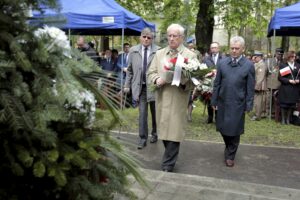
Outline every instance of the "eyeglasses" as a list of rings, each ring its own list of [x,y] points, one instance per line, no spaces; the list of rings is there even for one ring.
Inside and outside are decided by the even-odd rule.
[[[176,38],[177,38],[181,36],[182,35],[175,35],[171,34],[166,36],[168,36],[168,38],[173,38],[171,37]]]
[[[149,40],[153,39],[151,38],[153,37],[145,36],[146,35],[142,36],[145,40],[147,38]]]

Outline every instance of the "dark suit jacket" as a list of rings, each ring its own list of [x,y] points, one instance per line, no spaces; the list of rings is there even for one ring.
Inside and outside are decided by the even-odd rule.
[[[255,69],[253,63],[246,58],[242,57],[235,66],[232,62],[232,57],[227,58],[223,59],[217,69],[217,74],[214,83],[213,93],[211,101],[212,106],[217,106],[218,112],[216,124],[217,130],[221,132],[222,135],[231,136],[236,136],[244,133],[244,127],[245,111],[251,111],[253,107],[254,94],[255,82]]]
[[[112,58],[109,63],[107,59],[101,59],[101,60],[100,64],[103,70],[112,71],[116,71],[116,63]]]
[[[299,64],[295,62],[295,65],[296,69],[292,70],[292,74],[284,75],[286,76],[281,76],[279,72],[278,76],[278,80],[282,83],[281,84],[279,88],[278,97],[280,103],[284,103],[295,104],[299,101],[299,98],[300,84],[293,84],[289,83],[289,80],[300,80],[300,64]],[[288,66],[288,64],[286,63],[282,63],[279,68],[282,69]]]
[[[207,67],[211,68],[215,68],[216,67],[214,63],[212,55],[208,55],[210,56],[205,57],[203,62],[207,65]],[[217,62],[217,66],[220,64],[223,58],[220,52],[219,51]]]

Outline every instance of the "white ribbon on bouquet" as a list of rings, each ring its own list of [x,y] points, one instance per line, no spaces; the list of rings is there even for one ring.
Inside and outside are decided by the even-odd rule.
[[[181,77],[182,67],[184,63],[184,57],[180,54],[177,55],[177,60],[175,66],[174,74],[173,79],[171,85],[176,85],[178,87],[180,83]]]

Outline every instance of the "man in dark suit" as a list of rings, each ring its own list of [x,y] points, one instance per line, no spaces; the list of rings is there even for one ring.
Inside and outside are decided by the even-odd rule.
[[[222,61],[222,56],[220,50],[220,46],[218,42],[212,42],[210,46],[210,51],[209,55],[205,57],[204,62],[209,68],[215,68],[219,63],[220,65],[221,59]]]
[[[115,60],[112,59],[112,51],[110,49],[106,49],[108,50],[105,50],[105,58],[101,59],[101,60],[100,64],[103,70],[114,72],[116,71],[116,64]]]
[[[218,42],[212,42],[210,46],[210,54],[204,59],[204,63],[210,68],[216,68],[216,66],[218,66],[223,58],[220,52],[220,46]],[[207,108],[208,114],[207,123],[212,123],[214,118],[214,114],[216,114],[211,105],[211,101],[209,99],[207,103]],[[216,118],[216,115],[215,116]]]
[[[253,63],[243,56],[242,56],[245,46],[245,42],[243,38],[239,36],[236,36],[230,39],[230,57],[226,58],[218,65],[216,78],[214,82],[213,94],[211,101],[213,108],[218,110],[218,113],[216,123],[217,131],[221,132],[225,145],[225,149],[224,154],[226,166],[233,167],[235,157],[240,141],[240,135],[244,133],[245,113],[251,111],[253,107],[254,94],[255,88],[255,69]]]
[[[124,52],[118,56],[117,63],[117,68],[118,78],[117,80],[118,82],[121,86],[121,88],[124,84],[126,76],[128,62],[128,58],[129,54],[130,45],[129,43],[125,43],[124,42],[123,47]]]

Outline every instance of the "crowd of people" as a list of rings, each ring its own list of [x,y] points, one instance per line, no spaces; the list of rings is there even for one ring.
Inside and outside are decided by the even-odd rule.
[[[184,128],[187,122],[192,120],[193,102],[202,91],[197,91],[193,81],[184,74],[180,74],[178,87],[171,82],[176,74],[176,68],[181,56],[185,60],[198,59],[200,63],[204,63],[212,71],[204,77],[211,77],[211,91],[209,95],[206,94],[205,102],[208,115],[206,123],[216,123],[216,128],[221,134],[225,145],[224,158],[226,167],[233,167],[236,153],[240,142],[240,137],[244,132],[245,117],[246,113],[252,113],[251,120],[256,121],[268,116],[280,117],[282,124],[290,124],[293,112],[299,110],[300,90],[300,63],[294,50],[284,53],[282,49],[277,49],[274,56],[265,57],[261,52],[256,51],[250,56],[245,55],[245,40],[239,36],[235,36],[230,39],[229,55],[222,53],[218,42],[212,42],[208,53],[202,55],[196,48],[194,42],[184,45],[184,28],[178,24],[171,24],[167,29],[168,46],[161,48],[154,44],[154,33],[148,27],[141,31],[139,44],[131,48],[129,43],[124,43],[122,54],[114,53],[109,49],[105,50],[105,55],[100,59],[91,45],[86,44],[83,37],[79,37],[77,44],[79,49],[84,52],[99,64],[103,70],[115,72],[119,75],[116,80],[121,86],[121,91],[126,94],[131,93],[134,104],[138,107],[139,115],[139,139],[136,148],[141,149],[146,147],[148,138],[151,144],[157,142],[158,138],[162,140],[165,150],[162,158],[161,169],[168,172],[173,171],[179,154],[180,144],[183,140],[185,135]],[[175,71],[166,70],[166,62],[176,59]],[[148,106],[149,104],[152,120],[151,138],[148,133]]]

